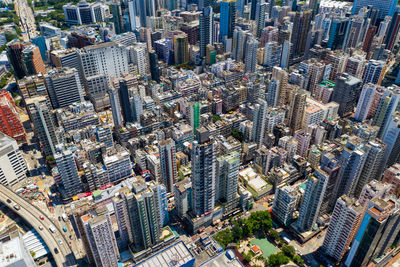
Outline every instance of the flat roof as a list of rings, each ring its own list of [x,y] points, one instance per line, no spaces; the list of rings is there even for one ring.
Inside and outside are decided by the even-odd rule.
[[[168,247],[160,251],[148,258],[133,266],[136,267],[145,267],[166,266],[173,266],[175,267],[182,266],[193,260],[194,262],[194,257],[189,250],[183,241],[178,241],[180,242],[175,243]]]

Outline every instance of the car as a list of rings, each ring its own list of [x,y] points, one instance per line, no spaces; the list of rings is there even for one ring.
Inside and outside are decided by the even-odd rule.
[[[42,220],[44,220],[44,217],[41,215],[38,217]]]
[[[58,216],[58,221],[61,221],[61,216]]]
[[[6,203],[11,203],[11,200],[9,199],[5,200],[8,202]]]
[[[58,239],[58,242],[61,246],[63,243],[61,239]]]
[[[14,209],[17,210],[21,209],[20,208],[20,206],[18,205],[14,205]]]
[[[319,239],[323,236],[321,235],[320,235],[316,238]]]
[[[43,230],[43,226],[41,224],[39,227],[40,230]]]
[[[69,239],[72,240],[73,239],[72,235],[69,235]]]
[[[57,248],[54,248],[55,255],[56,254],[60,253],[59,252]]]

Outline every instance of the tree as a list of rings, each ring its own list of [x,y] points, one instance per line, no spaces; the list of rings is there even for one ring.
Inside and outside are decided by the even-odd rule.
[[[215,115],[214,114],[212,118],[214,123],[220,120],[221,120],[223,119],[219,116]]]
[[[271,267],[275,266],[279,266],[285,264],[286,264],[291,260],[281,252],[276,253],[278,254],[273,254],[268,257],[267,262],[267,266],[271,266]]]
[[[241,132],[240,133],[238,129],[233,129],[232,132],[232,136],[238,140],[238,141],[242,142],[244,139],[243,134]]]
[[[280,238],[279,233],[275,230],[272,229],[268,232],[270,233],[270,237],[275,241],[278,241]]]
[[[287,257],[292,258],[293,258],[295,254],[295,250],[293,246],[288,245],[284,245],[282,248],[282,251]]]
[[[17,38],[18,36],[9,31],[6,31],[4,34],[7,42],[9,42]]]
[[[234,241],[236,241],[236,242],[242,239],[243,237],[243,229],[237,224],[235,224],[232,229],[232,233]]]
[[[295,263],[301,267],[305,265],[304,262],[304,261],[299,255],[295,255],[293,258],[294,263]]]
[[[46,159],[46,161],[51,162],[55,160],[53,156],[47,156]]]

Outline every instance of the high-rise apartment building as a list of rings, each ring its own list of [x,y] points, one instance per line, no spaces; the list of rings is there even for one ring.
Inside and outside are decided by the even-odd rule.
[[[25,46],[25,47],[22,51],[22,58],[25,70],[25,74],[29,76],[30,75],[38,74],[40,73],[45,74],[46,72],[46,68],[45,68],[43,60],[40,53],[39,47],[33,44],[32,44]]]
[[[196,141],[193,142],[192,151],[192,198],[193,212],[195,216],[200,216],[213,211],[215,203],[216,189],[216,144],[210,140],[200,143]]]
[[[263,142],[265,131],[266,118],[267,108],[268,105],[266,101],[260,98],[254,108],[253,122],[252,135],[252,141],[254,141],[257,145],[260,148],[263,143]]]
[[[386,144],[379,139],[375,139],[368,142],[363,148],[367,154],[365,162],[356,186],[352,194],[356,197],[359,196],[364,186],[372,180],[375,179],[379,179],[383,171],[385,162],[383,161],[385,160]]]
[[[375,97],[375,93],[377,92],[377,86],[374,85],[370,83],[368,83],[363,86],[360,97],[359,99],[354,117],[355,120],[362,122],[367,118],[370,109],[372,104]]]
[[[58,138],[56,134],[56,124],[49,101],[43,96],[39,96],[26,100],[26,105],[29,116],[32,123],[35,134],[39,140],[40,145],[42,150],[46,156],[51,156],[56,153],[55,146],[59,143]]]
[[[265,25],[265,21],[267,9],[269,8],[269,4],[265,3],[261,3],[260,0],[257,4],[256,9],[256,14],[255,18],[256,22],[256,37],[260,38],[263,28],[264,30]]]
[[[128,208],[135,247],[138,249],[145,249],[154,246],[159,242],[161,233],[160,229],[161,223],[159,220],[159,207],[156,198],[155,192],[149,189],[144,185],[136,185],[133,192],[127,192],[124,196]]]
[[[108,214],[105,214],[94,216],[88,214],[81,217],[81,219],[90,248],[96,266],[106,267],[107,266],[117,266],[119,258],[119,253],[114,233],[112,226],[111,220]]]
[[[225,211],[236,207],[234,201],[238,200],[238,196],[237,192],[238,188],[238,180],[240,161],[240,157],[238,151],[234,151],[230,153],[216,158],[217,167],[216,176],[216,199],[226,204]]]
[[[220,2],[220,24],[219,39],[220,41],[224,41],[224,39],[232,39],[233,37],[233,32],[235,27],[236,13],[236,7],[237,1],[235,0],[224,0]]]
[[[292,132],[292,134],[298,130],[301,129],[303,122],[303,117],[305,109],[307,96],[305,91],[303,90],[294,90],[290,92],[290,99],[289,104],[290,102],[289,114],[288,119],[289,117],[289,125],[290,129]]]
[[[208,6],[203,9],[199,19],[200,29],[200,56],[205,58],[206,54],[206,48],[208,44],[214,45],[214,15],[212,6]]]
[[[342,117],[350,115],[354,110],[357,104],[358,97],[360,92],[361,80],[352,76],[348,74],[342,73],[336,80],[335,86],[334,90],[332,94],[332,101],[333,101],[339,104],[338,114]]]
[[[173,186],[177,180],[178,172],[177,174],[176,156],[176,152],[175,143],[170,137],[169,139],[160,141],[159,144],[160,163],[161,167],[161,179],[162,179],[161,183],[164,184],[168,192],[173,192]]]
[[[386,67],[386,63],[383,61],[379,61],[371,59],[368,63],[365,70],[363,78],[363,82],[364,84],[369,83],[380,85],[382,81],[385,74]]]
[[[27,167],[23,159],[17,143],[15,140],[4,134],[0,132],[0,183],[15,190],[17,186],[21,186],[26,177]]]
[[[56,151],[58,152],[54,156],[56,164],[60,177],[60,179],[65,191],[63,194],[64,198],[70,198],[77,194],[82,192],[82,186],[79,174],[78,173],[78,169],[73,155],[71,151],[67,150]]]
[[[119,243],[119,247],[123,248],[127,248],[129,244],[133,243],[133,232],[131,226],[129,215],[128,207],[125,202],[125,200],[122,194],[128,193],[130,189],[126,188],[122,188],[117,196],[115,196],[112,200],[116,217],[116,218],[118,225],[119,234],[120,238],[118,243]]]
[[[360,226],[345,262],[346,266],[352,267],[361,266],[369,266],[367,265],[385,254],[395,241],[398,242],[396,238],[400,230],[400,217],[398,200],[392,197],[383,198],[375,197],[369,202],[367,211]]]
[[[78,51],[79,58],[80,60],[85,81],[84,82],[87,91],[89,86],[87,83],[88,80],[91,80],[98,75],[104,75],[107,80],[111,77],[119,78],[124,73],[129,73],[128,56],[126,48],[121,45],[110,42],[99,44],[86,47]],[[103,89],[99,91],[98,90],[94,91],[95,93],[90,92],[93,99],[102,98],[107,94],[108,86],[102,86]]]
[[[379,1],[367,0],[355,0],[353,4],[352,13],[353,14],[358,14],[361,8],[366,7],[370,5],[375,9],[379,9],[379,18],[384,20],[385,16],[393,16],[397,4],[396,0]]]
[[[323,171],[317,168],[314,173],[309,175],[308,179],[307,179],[305,192],[300,209],[298,220],[297,219],[296,224],[297,228],[301,231],[307,231],[311,229],[315,224],[317,220],[322,202],[325,192],[328,181],[328,175]]]
[[[182,34],[175,35],[173,39],[174,39],[174,63],[177,65],[189,62],[189,48],[188,37],[186,33],[180,33]]]
[[[332,214],[322,247],[327,255],[331,256],[333,258],[337,261],[340,261],[348,249],[361,223],[362,218],[364,214],[364,208],[356,199],[343,195],[336,202],[336,204]]]
[[[49,94],[50,100],[54,109],[59,108],[64,108],[74,103],[83,101],[83,92],[80,79],[79,74],[77,70],[66,67],[67,68],[58,68],[52,69],[49,73],[45,75],[45,81],[47,89]]]
[[[383,93],[380,99],[379,98],[379,103],[374,117],[372,123],[373,126],[377,126],[381,128],[379,128],[378,137],[383,139],[383,136],[386,135],[386,132],[393,113],[396,111],[400,100],[400,87],[394,85],[386,89]]]
[[[254,38],[249,38],[247,41],[246,45],[245,58],[244,56],[245,66],[245,73],[254,73],[256,69],[257,61],[257,51],[259,42]]]
[[[293,213],[295,210],[300,197],[298,193],[297,188],[283,184],[276,188],[272,210],[273,215],[278,219],[278,221],[284,225],[288,225],[292,221],[293,217]]]
[[[354,137],[350,137],[347,142],[343,149],[342,153],[339,159],[339,164],[341,168],[338,175],[338,180],[336,184],[335,193],[335,197],[336,199],[345,194],[351,196],[353,195],[362,171],[367,157],[367,153],[362,149],[361,139]]]

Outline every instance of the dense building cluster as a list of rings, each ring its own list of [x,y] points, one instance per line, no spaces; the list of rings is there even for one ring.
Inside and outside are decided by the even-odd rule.
[[[21,121],[19,113],[26,112],[38,146],[54,179],[54,188],[80,235],[88,262],[97,266],[117,266],[121,252],[129,248],[136,263],[160,250],[187,250],[185,243],[166,248],[171,242],[163,233],[171,220],[182,222],[190,235],[202,232],[206,227],[253,209],[253,203],[273,196],[270,212],[275,223],[303,244],[326,230],[322,245],[319,249],[321,265],[342,264],[346,266],[386,266],[397,252],[400,235],[400,62],[397,54],[400,46],[400,8],[395,0],[378,1],[356,0],[352,3],[329,0],[298,1],[294,0],[201,0],[197,1],[114,0],[63,5],[65,21],[70,27],[64,31],[47,22],[38,23],[41,35],[28,41],[14,40],[6,44],[6,52],[21,102],[17,106],[10,92],[0,90],[0,151],[0,183],[14,189],[23,186],[27,170],[16,142],[25,143],[28,129]],[[189,255],[182,252],[182,261],[189,262]]]

